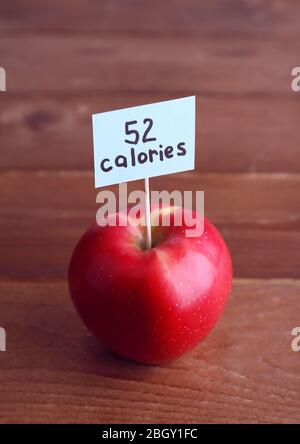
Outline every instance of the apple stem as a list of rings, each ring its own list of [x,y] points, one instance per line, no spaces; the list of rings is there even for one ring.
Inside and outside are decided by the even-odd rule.
[[[151,249],[152,243],[151,225],[150,206],[150,200],[149,183],[149,179],[147,176],[145,179],[145,215],[147,231],[147,236],[146,243],[147,249]]]

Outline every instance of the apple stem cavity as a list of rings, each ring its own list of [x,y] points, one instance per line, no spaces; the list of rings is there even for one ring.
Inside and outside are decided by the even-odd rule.
[[[149,179],[147,176],[145,179],[145,209],[146,229],[147,227],[146,234],[146,245],[147,249],[151,249],[152,245],[152,240],[151,225],[150,206],[150,200],[149,183]]]

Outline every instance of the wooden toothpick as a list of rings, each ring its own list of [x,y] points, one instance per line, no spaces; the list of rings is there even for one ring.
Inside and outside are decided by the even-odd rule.
[[[150,206],[150,200],[149,183],[149,179],[147,176],[145,179],[145,195],[146,193],[145,200],[145,209],[146,223],[147,233],[147,237],[146,241],[147,249],[151,249],[152,244],[151,225]]]

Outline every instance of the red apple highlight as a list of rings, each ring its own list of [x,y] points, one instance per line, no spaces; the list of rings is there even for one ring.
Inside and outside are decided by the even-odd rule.
[[[208,219],[204,218],[204,233],[199,237],[186,237],[184,220],[182,226],[175,226],[172,216],[168,227],[152,227],[152,248],[148,251],[145,246],[145,228],[137,226],[109,226],[101,227],[95,224],[83,236],[74,250],[69,267],[69,286],[72,299],[79,314],[86,326],[104,345],[123,357],[140,363],[153,364],[165,362],[176,358],[195,347],[211,330],[222,312],[229,295],[232,283],[232,265],[229,251],[221,235]],[[170,206],[171,217],[174,209]]]

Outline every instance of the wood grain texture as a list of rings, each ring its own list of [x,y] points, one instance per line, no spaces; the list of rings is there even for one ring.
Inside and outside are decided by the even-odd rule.
[[[300,171],[299,140],[300,95],[291,91],[291,69],[299,64],[300,36],[300,4],[298,0],[237,0],[200,2],[196,0],[137,0],[65,1],[11,0],[0,2],[0,64],[7,70],[7,92],[0,95],[0,325],[7,331],[7,351],[0,354],[0,422],[123,423],[231,423],[277,423],[300,422],[300,353],[291,351],[292,329],[299,325],[300,292]],[[89,335],[74,310],[69,298],[66,277],[68,262],[75,244],[86,228],[94,221],[97,208],[92,171],[91,113],[174,98],[198,94],[196,172],[152,178],[151,189],[205,190],[206,214],[217,225],[231,249],[236,277],[232,296],[223,316],[211,335],[191,353],[168,365],[149,367],[129,363],[114,356]],[[129,190],[142,189],[142,182],[129,183]]]
[[[179,37],[173,36],[143,36],[137,37],[129,35],[77,35],[41,34],[38,38],[34,35],[1,35],[0,44],[1,62],[7,71],[7,89],[12,92],[61,92],[88,91],[93,94],[100,92],[122,92],[145,91],[177,94],[181,91],[194,94],[229,94],[235,96],[256,94],[291,95],[291,70],[297,60],[300,47],[300,40],[296,37],[285,40],[280,37],[269,38],[254,35],[250,38],[231,36],[224,37],[216,36]]]
[[[90,1],[87,7],[85,0],[73,0],[72,4],[58,0],[45,0],[41,3],[37,0],[12,0],[0,3],[0,28],[2,32],[12,31],[16,32],[25,31],[88,32],[122,32],[131,33],[198,34],[204,32],[234,32],[255,34],[259,33],[263,34],[281,32],[289,33],[299,30],[298,18],[300,13],[299,1],[295,0],[278,1],[274,0],[232,0],[228,1],[212,0],[208,2],[200,2],[196,0],[166,0],[162,2],[158,0],[112,0]]]
[[[126,94],[94,94],[76,93],[69,95],[60,94],[31,96],[25,95],[18,96],[9,93],[1,95],[0,106],[1,155],[0,160],[0,169],[36,169],[53,170],[57,169],[72,170],[93,169],[92,150],[91,115],[94,113],[175,98],[169,94],[142,93]],[[276,98],[256,97],[244,98],[197,96],[197,143],[196,170],[202,172],[265,172],[300,172],[300,158],[299,154],[300,138],[299,128],[300,102],[298,95],[294,95],[288,98]]]
[[[274,175],[251,174],[246,175],[181,173],[176,175],[158,177],[151,180],[151,190],[205,190],[205,213],[219,228],[229,245],[233,256],[235,277],[299,277],[300,245],[300,176],[280,174]],[[66,275],[68,262],[73,248],[81,235],[95,219],[96,212],[99,206],[96,202],[96,192],[93,188],[93,175],[87,172],[36,172],[12,172],[0,174],[0,206],[1,210],[0,227],[0,240],[2,248],[0,259],[0,277],[23,278],[61,277]],[[129,191],[135,189],[143,189],[142,182],[131,182],[128,187]],[[116,187],[109,187],[116,191]]]
[[[230,301],[220,321],[210,336],[190,353],[169,364],[151,367],[133,364],[120,359],[109,353],[86,331],[70,303],[66,282],[21,283],[0,281],[0,325],[5,326],[8,338],[7,351],[0,354],[0,378],[1,386],[0,409],[0,422],[98,423],[205,423],[272,422],[283,423],[300,421],[300,354],[291,350],[291,330],[299,324],[300,297],[300,281],[280,280],[276,281],[236,280]]]

